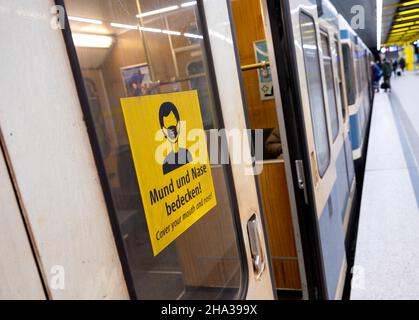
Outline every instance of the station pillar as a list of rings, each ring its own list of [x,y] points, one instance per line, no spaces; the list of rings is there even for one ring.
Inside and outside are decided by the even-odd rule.
[[[415,51],[413,46],[411,45],[405,45],[404,50],[406,61],[406,70],[411,71],[413,71],[415,68]]]

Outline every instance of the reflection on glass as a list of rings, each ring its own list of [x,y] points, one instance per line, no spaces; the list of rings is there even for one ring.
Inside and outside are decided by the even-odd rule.
[[[302,37],[303,50],[305,63],[307,82],[313,126],[319,173],[321,177],[323,177],[330,163],[330,148],[329,143],[324,101],[319,56],[319,52],[317,44],[317,40],[315,27],[313,19],[302,12],[300,16],[300,21]]]
[[[203,37],[198,18],[196,2],[185,5],[183,1],[133,0],[67,0],[66,5],[75,44],[89,101],[112,195],[127,258],[137,297],[143,299],[237,299],[243,275],[233,219],[230,195],[235,191],[230,189],[223,166],[213,166],[212,171],[218,206],[184,233],[157,257],[153,256],[138,185],[120,103],[120,98],[192,90],[198,91],[203,123],[206,129],[217,128],[216,113],[208,76]]]
[[[339,120],[338,115],[336,94],[335,87],[333,68],[332,59],[329,40],[327,34],[321,33],[322,50],[323,54],[323,59],[325,71],[327,90],[327,95],[329,106],[330,119],[331,123],[333,139],[334,141],[337,137],[339,132]]]
[[[356,87],[354,71],[354,67],[352,61],[351,50],[348,44],[343,44],[342,46],[343,54],[346,83],[347,88],[347,92],[348,104],[351,105],[355,104],[356,96]]]
[[[362,89],[362,75],[363,71],[362,59],[362,52],[358,50],[357,51],[357,77],[358,89],[358,93],[361,93]]]
[[[341,68],[342,59],[341,58],[341,53],[339,47],[339,42],[337,38],[335,37],[334,43],[335,41],[336,55],[335,57],[336,61],[336,65],[339,67],[337,68],[338,72],[339,87],[340,105],[341,103],[342,116],[345,122],[346,116],[345,97],[343,93],[344,92],[343,87],[343,80]]]

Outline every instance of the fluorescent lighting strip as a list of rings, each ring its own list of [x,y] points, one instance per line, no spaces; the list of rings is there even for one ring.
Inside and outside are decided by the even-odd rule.
[[[380,50],[381,44],[382,23],[383,2],[383,0],[377,0],[376,4],[377,6],[377,49]]]
[[[158,14],[163,13],[169,12],[172,11],[179,9],[179,7],[178,5],[174,5],[174,6],[167,7],[156,10],[151,11],[142,13],[137,15],[137,18],[141,18]]]
[[[419,17],[419,15],[417,14],[413,15],[404,17],[397,18],[393,21],[400,22],[412,20],[418,19]]]
[[[396,14],[399,15],[405,15],[419,12],[419,8],[415,8],[417,9],[413,9],[402,11],[400,11]]]
[[[394,35],[401,35],[406,33],[410,31],[417,31],[419,30],[419,26],[415,26],[415,27],[399,29],[392,29],[390,32],[390,37]]]
[[[393,30],[402,28],[407,27],[413,26],[416,24],[413,22],[409,22],[411,23],[394,24],[393,26]]]
[[[74,43],[76,47],[95,48],[110,48],[113,42],[113,38],[109,36],[98,35],[88,34],[73,33],[72,35]]]
[[[186,37],[191,38],[199,39],[203,39],[203,37],[204,36],[195,34],[187,33],[182,34]]]
[[[118,28],[132,30],[137,30],[138,28],[139,27],[135,25],[131,25],[116,23],[110,23],[111,26],[115,28]]]
[[[193,6],[197,4],[197,1],[189,1],[191,2],[186,2],[181,4],[182,9],[183,8]]]
[[[92,19],[79,17],[72,16],[68,16],[68,19],[72,21],[82,22],[87,23],[100,25],[104,23],[103,22],[99,20]]]
[[[181,35],[181,32],[168,30],[162,30],[162,33],[170,35],[174,35],[179,36]]]
[[[399,4],[402,6],[410,6],[414,5],[419,4],[419,0],[415,0],[413,1],[409,1]]]
[[[142,31],[147,32],[162,33],[162,30],[160,29],[155,28],[143,27],[140,26],[138,29]]]
[[[163,30],[155,28],[143,27],[140,26],[140,27],[133,25],[122,24],[118,23],[112,23],[114,22],[110,23],[111,26],[117,28],[132,30],[139,30],[147,32],[161,33],[169,35],[173,35],[180,36],[182,33],[178,31],[167,30]]]

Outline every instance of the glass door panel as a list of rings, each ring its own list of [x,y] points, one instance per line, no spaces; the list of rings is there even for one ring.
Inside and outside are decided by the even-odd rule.
[[[247,276],[247,263],[242,262],[243,252],[236,224],[236,204],[231,196],[235,193],[226,167],[214,159],[210,159],[217,204],[214,208],[155,257],[153,253],[136,173],[121,104],[121,98],[155,95],[196,90],[198,95],[203,125],[209,137],[209,130],[221,128],[211,83],[204,37],[196,3],[179,1],[133,0],[66,0],[65,4],[79,61],[103,161],[120,231],[136,297],[140,299],[243,299],[245,292],[244,284]]]

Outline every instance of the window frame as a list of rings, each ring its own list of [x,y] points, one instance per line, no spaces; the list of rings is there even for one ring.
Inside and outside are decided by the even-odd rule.
[[[333,59],[333,52],[332,48],[329,34],[324,28],[320,28],[320,36],[324,35],[326,38],[326,43],[329,55],[325,55],[324,51],[323,53],[322,51],[322,57],[323,61],[326,59],[330,61],[332,77],[334,97],[335,103],[335,107],[337,126],[337,130],[336,135],[333,131],[333,123],[331,123],[332,127],[333,143],[336,142],[337,138],[338,138],[341,127],[339,116],[338,103],[337,89],[336,84],[336,80],[335,67]],[[329,108],[333,108],[329,102]],[[333,120],[330,116],[330,121],[332,122]],[[326,86],[327,88],[327,84],[326,82]],[[338,48],[335,49],[338,50]]]
[[[64,8],[64,26],[62,33],[77,93],[84,118],[90,144],[106,206],[114,239],[126,284],[129,296],[131,300],[140,300],[137,294],[136,289],[129,262],[129,258],[125,248],[123,237],[119,225],[117,212],[113,198],[111,188],[101,150],[98,136],[95,129],[95,125],[88,98],[76,49],[72,35],[66,7],[66,0],[54,0],[55,4],[60,7]],[[235,234],[238,256],[240,263],[240,286],[238,289],[236,300],[240,301],[245,299],[249,288],[249,277],[252,272],[248,269],[247,249],[245,243],[245,236],[242,229],[242,224],[240,216],[238,201],[236,195],[237,190],[234,185],[232,166],[223,164],[225,175],[225,179],[228,185],[228,189],[234,191],[229,198],[232,215],[233,230]],[[207,26],[204,8],[202,1],[197,1],[197,21],[198,27],[202,29],[204,54],[203,59],[206,59],[208,70],[209,89],[214,99],[214,110],[219,129],[223,129],[225,126],[221,108],[220,94],[218,89],[212,54],[211,46],[209,42],[210,35]]]
[[[357,44],[355,49],[356,53],[356,61],[357,67],[356,65],[357,73],[357,77],[356,75],[357,81],[357,94],[358,96],[362,94],[363,73],[362,66],[362,61],[360,52],[359,47]]]
[[[348,105],[352,105],[356,104],[357,96],[357,81],[355,75],[355,71],[354,60],[353,56],[352,43],[346,43],[346,42],[342,44],[343,53],[345,48],[349,49],[348,50],[348,57],[349,61],[343,61],[345,66],[345,62],[347,62],[349,65],[350,72],[348,76],[349,76],[352,83],[354,84],[353,89],[354,97],[354,101],[352,102],[350,98],[350,93],[348,89],[347,91],[347,95]],[[345,81],[348,82],[348,80],[346,77],[346,72],[345,74]],[[345,60],[345,54],[343,54],[343,59]],[[348,84],[346,84],[347,89],[348,88]]]
[[[347,104],[346,101],[347,97],[345,97],[344,84],[344,76],[342,70],[343,67],[344,69],[342,53],[341,49],[342,45],[339,36],[336,32],[333,37],[333,42],[335,43],[336,49],[337,61],[336,59],[337,67],[337,75],[340,97],[342,113],[342,120],[343,124],[346,123],[347,116],[348,112],[346,104]]]
[[[305,78],[307,87],[307,91],[309,98],[309,104],[311,121],[313,128],[313,138],[315,146],[315,152],[316,156],[317,168],[320,179],[324,178],[330,167],[332,160],[332,153],[330,141],[329,124],[327,118],[326,102],[324,90],[323,76],[322,72],[324,72],[322,65],[322,57],[320,53],[321,44],[318,38],[318,30],[316,26],[316,22],[314,18],[311,14],[304,10],[300,10],[299,15],[299,27],[301,36],[302,52],[304,62]],[[319,166],[319,160],[316,137],[314,128],[316,127],[313,117],[313,111],[310,96],[310,89],[308,83],[309,83],[308,79],[306,75],[307,71],[307,64],[305,52],[303,47],[304,45],[304,39],[302,31],[302,16],[306,16],[312,22],[315,38],[316,47],[317,55],[317,61],[319,69],[319,75],[321,86],[321,91],[323,103],[322,109],[324,113],[325,126],[327,139],[328,157],[327,164],[322,172]]]

